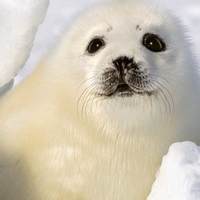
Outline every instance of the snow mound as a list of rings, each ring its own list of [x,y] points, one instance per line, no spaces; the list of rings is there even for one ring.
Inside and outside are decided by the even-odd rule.
[[[37,31],[38,26],[42,23],[46,14],[47,9],[49,2],[48,0],[24,0],[26,1],[18,0],[1,0],[0,3],[0,53],[1,57],[0,62],[0,92],[6,90],[4,85],[11,81],[14,77],[24,65],[28,58],[32,47],[34,38]]]
[[[161,167],[157,176],[157,178],[153,186],[152,191],[147,200],[199,200],[200,198],[200,147],[196,146],[196,144],[191,142],[183,142],[181,143],[175,143],[169,148],[169,152],[163,159]]]

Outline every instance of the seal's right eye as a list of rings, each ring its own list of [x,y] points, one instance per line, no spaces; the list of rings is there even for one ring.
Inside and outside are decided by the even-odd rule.
[[[87,47],[87,49],[86,49],[89,54],[93,54],[97,52],[106,45],[105,44],[105,43],[103,39],[101,38],[96,38],[92,40]]]

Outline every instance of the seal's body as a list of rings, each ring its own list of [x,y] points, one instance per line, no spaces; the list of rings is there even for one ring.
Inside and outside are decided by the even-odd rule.
[[[2,99],[0,107],[0,199],[9,200],[19,199],[24,200],[129,200],[145,200],[149,193],[162,159],[172,142],[188,140],[198,143],[200,126],[199,97],[199,83],[196,65],[189,49],[190,45],[184,37],[183,30],[178,21],[167,12],[144,1],[122,1],[100,5],[83,14],[63,37],[58,44],[41,62],[34,72],[16,88]]]

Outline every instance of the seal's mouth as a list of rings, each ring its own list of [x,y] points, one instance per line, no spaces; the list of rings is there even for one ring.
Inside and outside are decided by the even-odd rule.
[[[124,74],[119,75],[115,69],[111,68],[106,68],[103,72],[99,78],[99,86],[96,94],[102,96],[114,98],[118,98],[123,97],[123,98],[127,97],[129,98],[134,96],[134,97],[142,95],[143,96],[150,96],[154,94],[155,90],[153,86],[152,87],[153,82],[148,75],[147,72],[139,71],[130,70]]]
[[[113,95],[120,97],[130,97],[134,95],[134,91],[126,84],[122,84],[118,85],[118,86],[114,92],[115,93],[110,94]]]
[[[156,92],[154,91],[136,91],[130,88],[128,84],[121,84],[117,86],[116,90],[112,93],[106,96],[122,97],[131,97],[135,95],[144,95],[151,96]]]

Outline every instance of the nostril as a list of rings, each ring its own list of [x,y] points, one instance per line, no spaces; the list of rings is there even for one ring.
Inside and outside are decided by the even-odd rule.
[[[128,65],[133,64],[133,59],[131,58],[129,58],[125,56],[121,57],[120,57],[113,61],[114,64],[118,71],[122,72]]]

